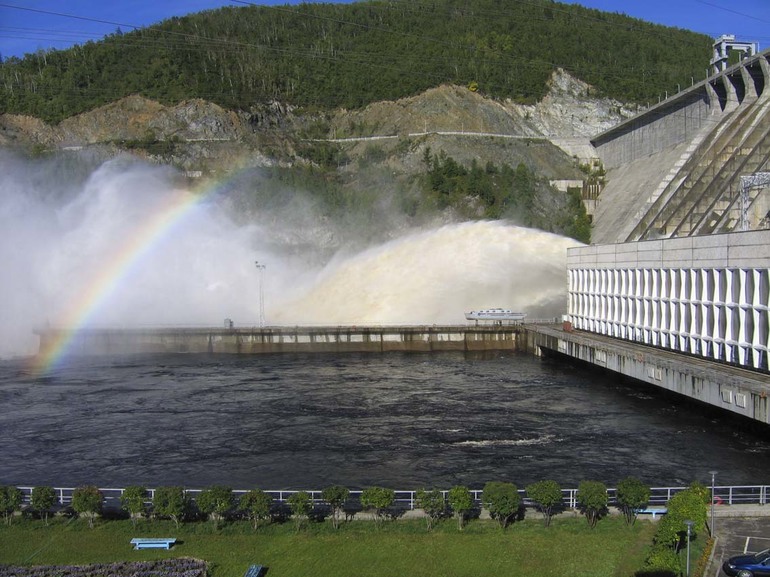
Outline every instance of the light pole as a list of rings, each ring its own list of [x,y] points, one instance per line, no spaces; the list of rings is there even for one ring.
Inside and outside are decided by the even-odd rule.
[[[265,268],[266,270],[266,265],[259,262],[260,261],[255,261],[255,265],[259,272],[259,324],[260,328],[263,328],[265,324],[264,307],[264,298],[263,275]]]
[[[694,522],[690,520],[685,520],[684,522],[686,526],[687,530],[687,550],[686,573],[686,577],[690,577],[690,539],[692,526],[694,525]]]
[[[715,478],[717,471],[713,470],[708,472],[711,476],[711,495],[710,518],[711,516],[710,525],[710,533],[712,537],[715,535],[714,518],[715,494]]]

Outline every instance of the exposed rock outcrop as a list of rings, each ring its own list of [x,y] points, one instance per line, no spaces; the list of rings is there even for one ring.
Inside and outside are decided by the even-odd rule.
[[[576,178],[573,157],[585,163],[593,154],[588,138],[631,115],[631,111],[618,102],[595,96],[591,87],[560,70],[553,74],[546,97],[534,106],[490,99],[465,87],[444,85],[403,100],[374,103],[358,111],[339,110],[330,114],[302,114],[281,103],[265,103],[247,111],[228,111],[213,103],[196,99],[169,106],[134,95],[68,119],[53,127],[33,117],[0,114],[0,146],[18,147],[35,150],[99,147],[114,155],[126,149],[151,161],[172,164],[195,174],[226,172],[236,167],[305,162],[297,148],[310,137],[317,139],[359,139],[346,146],[346,153],[352,160],[363,155],[372,144],[362,139],[380,136],[398,138],[376,143],[388,152],[388,162],[394,174],[407,175],[423,169],[420,158],[427,147],[445,152],[462,162],[524,163],[549,179]]]

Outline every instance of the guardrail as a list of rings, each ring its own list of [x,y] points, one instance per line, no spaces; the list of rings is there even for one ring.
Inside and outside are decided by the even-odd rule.
[[[727,486],[714,486],[714,503],[720,505],[754,504],[765,505],[770,501],[770,485]],[[650,505],[666,505],[673,495],[688,487],[651,487]],[[416,508],[416,490],[396,490],[394,506],[399,509],[412,510]],[[124,490],[123,488],[99,488],[104,497],[104,507],[109,508],[120,509],[120,498]],[[75,488],[54,488],[59,506],[70,506]],[[562,501],[566,508],[574,509],[577,505],[577,489],[562,489]],[[300,490],[264,490],[278,503],[284,503],[293,494]],[[323,504],[322,490],[305,490],[315,504]],[[32,486],[18,488],[23,492],[23,504],[29,505]],[[483,490],[473,488],[470,492],[475,502],[481,505]],[[204,489],[186,489],[185,494],[193,500]],[[609,505],[616,503],[616,489],[608,488]],[[525,506],[534,504],[526,495],[526,490],[518,490]],[[362,490],[350,490],[350,500],[354,502],[359,500]],[[244,489],[237,489],[232,491],[236,499],[249,491]],[[153,501],[155,488],[148,488],[148,501]],[[444,489],[442,492],[446,498],[449,491]]]

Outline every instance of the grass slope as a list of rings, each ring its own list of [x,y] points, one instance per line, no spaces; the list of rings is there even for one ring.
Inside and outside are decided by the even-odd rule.
[[[311,524],[304,532],[296,533],[293,524],[274,525],[253,531],[248,524],[239,522],[216,529],[209,523],[190,523],[177,528],[170,522],[144,522],[134,529],[129,521],[104,521],[90,531],[84,521],[58,520],[47,527],[38,521],[18,520],[11,526],[0,526],[0,565],[82,564],[184,557],[199,558],[209,562],[213,577],[240,577],[250,564],[263,564],[269,568],[269,577],[320,575],[367,577],[406,575],[413,577],[529,576],[619,577],[631,574],[642,565],[646,547],[651,541],[654,525],[646,521],[637,522],[634,527],[626,527],[621,517],[603,519],[593,531],[582,518],[557,518],[549,529],[536,519],[520,521],[503,533],[495,523],[475,520],[460,534],[452,521],[443,522],[431,533],[426,532],[423,520],[404,520],[386,524],[378,529],[372,523],[363,521],[348,523],[335,532],[329,523]],[[174,536],[182,542],[171,550],[133,551],[129,542],[135,536]]]

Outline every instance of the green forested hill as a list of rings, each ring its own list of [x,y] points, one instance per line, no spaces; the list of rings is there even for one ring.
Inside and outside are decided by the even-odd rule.
[[[374,101],[398,99],[444,83],[472,86],[488,96],[532,102],[543,96],[547,79],[554,67],[562,67],[611,97],[626,101],[646,102],[702,77],[708,65],[711,41],[707,36],[647,23],[627,17],[545,0],[371,0],[348,4],[311,4],[277,7],[244,6],[214,10],[165,21],[154,27],[128,32],[118,30],[105,40],[62,51],[51,50],[0,64],[0,112],[25,113],[53,122],[131,94],[140,94],[167,104],[198,96],[232,109],[247,109],[254,103],[276,100],[301,106],[328,109],[342,107],[357,108]]]

